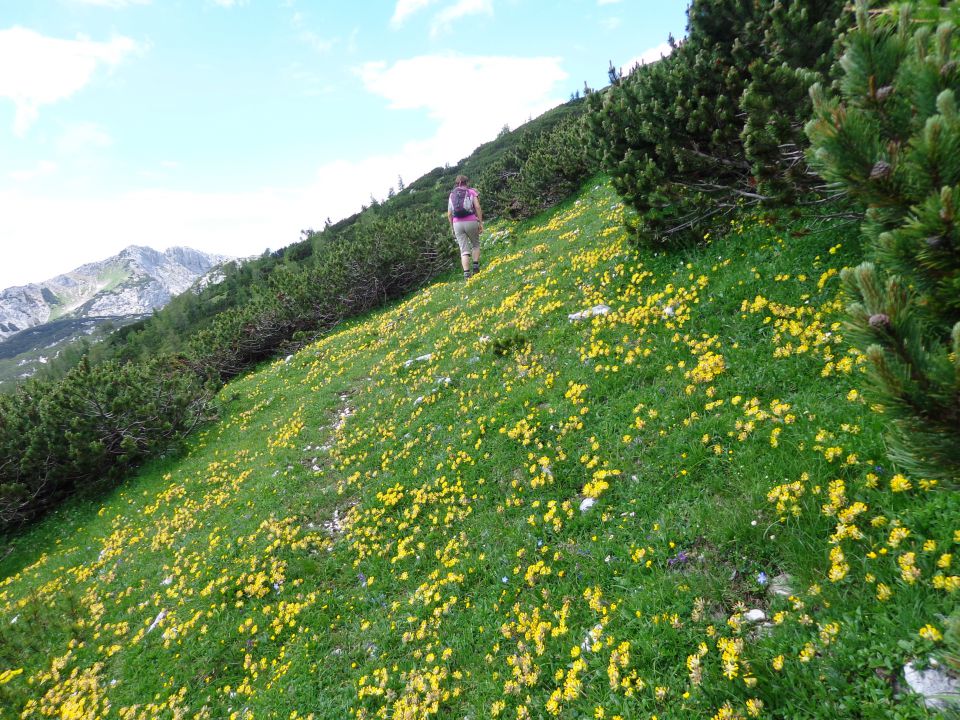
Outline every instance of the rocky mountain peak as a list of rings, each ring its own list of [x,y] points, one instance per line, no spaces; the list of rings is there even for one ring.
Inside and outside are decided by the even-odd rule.
[[[120,317],[146,314],[165,305],[172,297],[185,291],[206,274],[230,259],[226,256],[212,254],[185,247],[173,247],[161,252],[146,246],[130,245],[113,257],[90,263],[46,281],[8,288],[0,292],[0,342],[21,331],[59,318]]]

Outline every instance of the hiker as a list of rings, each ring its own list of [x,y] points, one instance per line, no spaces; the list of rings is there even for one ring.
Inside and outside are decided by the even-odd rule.
[[[449,196],[447,214],[461,253],[461,261],[465,280],[479,272],[480,248],[479,237],[483,227],[483,217],[478,192],[468,186],[469,178],[461,174],[456,177],[456,186]]]

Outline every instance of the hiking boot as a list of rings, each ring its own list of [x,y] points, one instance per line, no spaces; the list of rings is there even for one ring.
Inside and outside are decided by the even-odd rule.
[[[471,271],[467,270],[466,269],[463,273],[464,277],[464,280],[469,280],[471,276]]]
[[[474,261],[472,265],[472,274],[476,275],[477,274],[479,273],[480,269],[480,265],[479,261]]]

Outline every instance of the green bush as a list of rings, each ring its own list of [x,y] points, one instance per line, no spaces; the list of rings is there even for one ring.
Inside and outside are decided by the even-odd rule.
[[[489,165],[476,184],[481,196],[485,214],[490,217],[528,218],[557,204],[578,190],[582,183],[600,169],[594,157],[587,149],[587,138],[582,116],[578,114],[567,117],[547,132],[526,135],[516,146]]]
[[[891,418],[890,455],[902,468],[922,476],[955,482],[960,475],[960,219],[960,123],[956,100],[960,87],[956,26],[947,19],[951,9],[936,11],[927,4],[915,19],[910,5],[874,17],[862,1],[857,8],[857,26],[847,37],[841,62],[840,94],[831,94],[819,85],[812,89],[814,116],[806,128],[812,143],[811,161],[821,173],[867,207],[863,230],[872,250],[872,261],[844,274],[844,281],[853,302],[849,309],[852,335],[868,357],[873,398]]]
[[[85,359],[59,382],[29,381],[12,395],[0,396],[0,532],[17,527],[70,495],[110,484],[127,469],[181,441],[197,424],[209,416],[211,392],[187,368],[182,358],[161,357],[144,364],[105,363],[94,367]]]
[[[639,243],[659,247],[699,240],[720,225],[724,217],[743,204],[774,203],[789,200],[812,183],[803,160],[802,124],[810,108],[805,89],[831,66],[835,22],[841,17],[843,3],[839,0],[815,0],[785,3],[779,0],[693,0],[688,13],[688,37],[668,57],[637,69],[605,90],[590,96],[588,122],[602,169],[611,175],[616,190],[637,211],[636,236]]]

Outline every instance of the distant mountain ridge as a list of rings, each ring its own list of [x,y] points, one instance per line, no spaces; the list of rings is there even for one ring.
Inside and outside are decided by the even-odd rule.
[[[113,257],[87,264],[43,282],[8,288],[0,292],[0,343],[23,330],[63,318],[93,318],[142,316],[166,305],[172,297],[185,291],[211,271],[232,258],[183,247],[174,247],[162,252],[148,247],[131,245]]]

